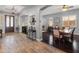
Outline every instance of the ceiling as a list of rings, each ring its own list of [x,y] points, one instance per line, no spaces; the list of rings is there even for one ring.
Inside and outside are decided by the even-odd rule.
[[[13,12],[17,14],[20,13],[23,9],[27,9],[26,10],[30,8],[37,6],[35,5],[0,5],[0,12],[2,12],[13,13]]]
[[[40,5],[0,5],[0,12],[12,13],[16,13],[17,14],[21,12],[25,9],[26,9],[26,10]],[[62,10],[62,5],[53,5],[48,7],[47,5],[47,8],[42,8],[46,10],[43,11],[45,15],[46,14],[61,12],[62,11],[61,8]],[[73,9],[79,8],[79,6],[77,5],[72,8],[70,8],[70,10]],[[46,6],[45,4],[44,6]]]
[[[49,7],[42,11],[42,14],[45,15],[53,14],[61,12],[66,12],[64,11],[63,10],[63,5],[53,5]],[[70,5],[69,6],[69,7],[67,11],[69,10],[78,9],[79,9],[79,5],[72,5],[74,6]]]

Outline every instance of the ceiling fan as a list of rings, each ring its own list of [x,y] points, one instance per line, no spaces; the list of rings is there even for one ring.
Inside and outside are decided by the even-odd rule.
[[[62,8],[63,11],[66,11],[74,7],[75,6],[63,5]]]
[[[12,9],[12,11],[13,9],[12,14],[16,14],[16,10],[14,5]]]

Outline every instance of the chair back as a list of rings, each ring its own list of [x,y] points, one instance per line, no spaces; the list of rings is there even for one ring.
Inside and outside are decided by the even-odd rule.
[[[74,27],[71,33],[71,40],[73,40],[75,28]]]
[[[47,31],[49,32],[47,33],[52,33],[53,29],[53,27],[48,27]]]
[[[57,29],[53,29],[53,36],[59,38],[60,36],[59,30]]]
[[[57,25],[56,24],[55,29],[59,29],[59,26]]]

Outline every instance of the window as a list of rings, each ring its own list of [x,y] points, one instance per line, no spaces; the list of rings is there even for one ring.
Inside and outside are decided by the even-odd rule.
[[[14,17],[12,16],[6,16],[6,27],[13,27],[14,23],[13,25]]]
[[[9,27],[9,16],[6,16],[6,26]]]
[[[74,15],[70,16],[64,16],[63,19],[63,26],[68,27],[75,27],[76,25],[76,16]]]
[[[69,16],[69,25],[72,26],[76,26],[76,16]]]
[[[11,27],[13,27],[13,17],[11,17]]]

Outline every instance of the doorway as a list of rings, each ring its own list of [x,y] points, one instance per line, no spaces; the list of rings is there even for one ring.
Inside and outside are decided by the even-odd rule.
[[[14,32],[14,16],[6,15],[5,16],[5,32]]]

